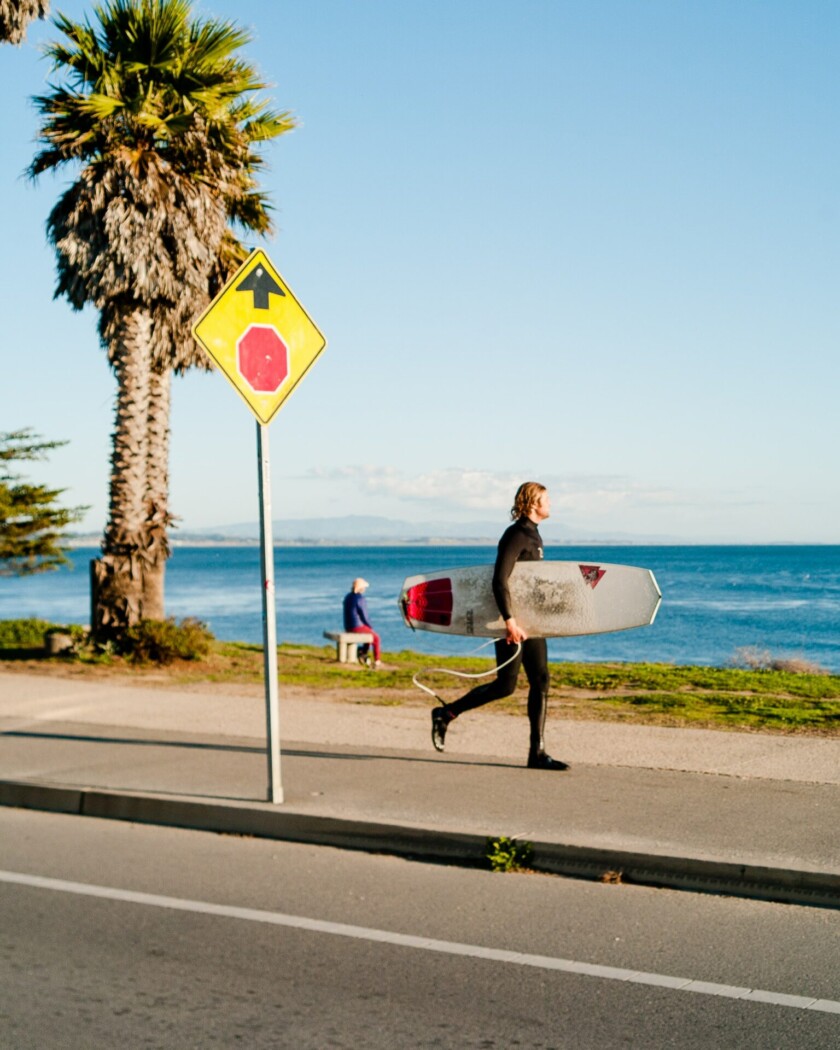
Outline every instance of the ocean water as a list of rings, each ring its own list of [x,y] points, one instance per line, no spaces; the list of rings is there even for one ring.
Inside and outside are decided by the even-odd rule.
[[[840,674],[840,546],[642,546],[576,547],[546,547],[546,557],[559,560],[624,563],[652,569],[664,597],[654,625],[613,634],[548,641],[552,661],[646,661],[725,666],[741,648],[755,648],[779,657],[805,659]],[[278,640],[323,645],[322,631],[341,627],[341,601],[355,575],[363,575],[371,584],[367,597],[372,621],[382,637],[385,652],[407,649],[433,654],[470,654],[480,645],[480,640],[412,631],[404,625],[396,604],[403,580],[410,575],[494,560],[494,547],[277,547],[275,553]],[[204,621],[219,639],[260,643],[263,637],[259,551],[257,547],[178,547],[167,568],[167,614],[178,618],[192,615]],[[35,616],[59,623],[89,623],[88,561],[98,553],[90,548],[71,551],[72,568],[29,578],[0,578],[0,619]]]

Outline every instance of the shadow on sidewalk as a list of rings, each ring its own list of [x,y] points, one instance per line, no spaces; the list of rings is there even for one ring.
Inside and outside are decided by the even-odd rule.
[[[261,755],[265,753],[265,746],[228,744],[183,740],[145,738],[66,732],[54,732],[27,730],[0,730],[0,738],[86,743],[107,745],[178,749],[214,752]],[[425,757],[383,750],[378,753],[344,751],[314,750],[290,747],[281,749],[281,754],[286,757],[332,761],[391,761],[404,764],[463,766],[474,768],[523,768],[521,763],[511,761],[493,760],[477,756],[471,759],[436,756]]]
[[[262,753],[265,749],[258,746],[213,744],[190,741],[180,741],[118,737],[69,733],[57,733],[14,730],[0,731],[0,737],[7,737],[36,740],[47,740],[99,744],[192,749],[241,753]]]

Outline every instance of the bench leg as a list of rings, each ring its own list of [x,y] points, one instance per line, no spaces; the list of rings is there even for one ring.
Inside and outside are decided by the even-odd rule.
[[[357,659],[358,642],[340,641],[337,643],[338,651],[338,658],[339,662],[349,663],[355,663]]]

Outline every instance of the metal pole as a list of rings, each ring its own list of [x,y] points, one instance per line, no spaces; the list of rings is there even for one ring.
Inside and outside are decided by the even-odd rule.
[[[276,615],[271,500],[269,442],[268,427],[257,422],[257,446],[259,465],[260,524],[261,546],[261,569],[263,581],[263,628],[264,670],[266,705],[268,778],[268,802],[283,803],[283,795],[281,777],[276,627]]]

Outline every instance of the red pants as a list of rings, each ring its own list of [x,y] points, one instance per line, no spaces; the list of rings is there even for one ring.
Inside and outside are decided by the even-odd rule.
[[[361,625],[352,629],[351,633],[369,633],[373,639],[373,645],[374,661],[380,661],[380,649],[381,648],[379,635],[369,627]],[[360,650],[366,649],[366,645],[361,645]]]

